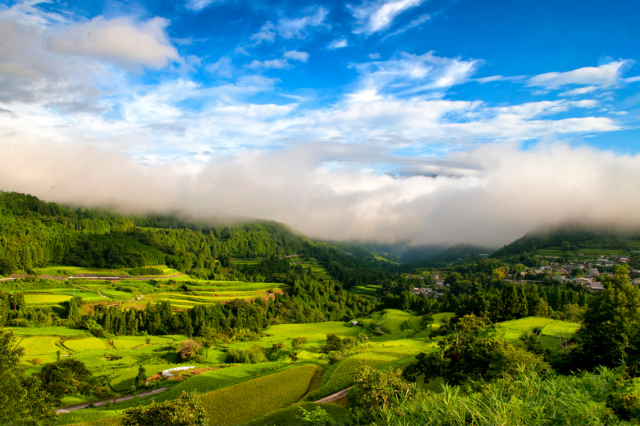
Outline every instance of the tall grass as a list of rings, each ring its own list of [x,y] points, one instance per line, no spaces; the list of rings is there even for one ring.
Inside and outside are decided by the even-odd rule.
[[[443,385],[441,393],[426,392],[411,400],[399,401],[399,405],[383,411],[376,424],[389,426],[396,425],[419,425],[442,426],[475,425],[475,426],[516,425],[536,426],[541,425],[614,425],[625,424],[618,421],[605,406],[604,399],[616,377],[613,371],[603,368],[596,373],[585,373],[579,376],[563,376],[549,375],[545,377],[534,373],[521,374],[517,380],[506,379],[485,385],[479,393],[467,388]]]

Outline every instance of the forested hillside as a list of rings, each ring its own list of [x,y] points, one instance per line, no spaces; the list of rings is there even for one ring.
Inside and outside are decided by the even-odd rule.
[[[264,258],[297,254],[306,254],[317,258],[331,275],[345,284],[360,276],[376,276],[380,267],[393,269],[393,265],[378,261],[365,250],[352,247],[335,247],[322,243],[314,244],[305,237],[276,222],[260,220],[233,224],[219,225],[196,221],[174,215],[121,215],[111,211],[97,209],[75,208],[42,201],[33,196],[8,192],[0,192],[0,274],[6,275],[19,270],[29,271],[33,268],[51,265],[65,265],[104,268],[136,267],[163,264],[197,277],[210,278],[229,265],[228,258]],[[344,253],[348,249],[357,253]]]
[[[624,249],[628,250],[640,243],[640,231],[621,230],[610,227],[589,227],[572,225],[541,231],[532,232],[492,253],[491,257],[497,258],[520,257],[527,253],[533,253],[539,250],[554,247],[569,249]]]
[[[432,253],[424,257],[402,265],[402,270],[407,271],[417,268],[440,268],[468,261],[471,257],[490,253],[492,249],[470,245],[455,245],[442,250],[438,250],[434,246],[430,246],[431,249],[422,253]],[[421,251],[418,251],[406,257],[411,259]]]

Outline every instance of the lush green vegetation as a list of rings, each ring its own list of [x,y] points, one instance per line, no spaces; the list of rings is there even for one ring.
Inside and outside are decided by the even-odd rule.
[[[529,235],[485,258],[478,248],[458,246],[432,253],[426,260],[407,265],[355,245],[311,241],[274,222],[262,221],[225,225],[194,221],[170,215],[126,216],[107,211],[66,207],[14,193],[0,193],[0,274],[14,276],[0,283],[0,400],[5,406],[0,422],[12,424],[101,425],[152,424],[168,417],[175,424],[327,425],[338,424],[545,424],[632,424],[640,420],[640,290],[629,283],[628,269],[619,266],[599,279],[605,290],[596,293],[577,283],[561,283],[553,273],[537,273],[525,286],[511,279],[551,254],[570,259],[607,251],[629,254],[639,243],[634,235],[570,229],[554,233]],[[54,416],[54,408],[86,402],[97,406]],[[167,388],[161,392],[113,403],[119,396]],[[312,403],[348,389],[330,405]]]

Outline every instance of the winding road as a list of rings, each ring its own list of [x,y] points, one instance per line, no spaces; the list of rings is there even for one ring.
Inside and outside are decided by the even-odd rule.
[[[121,396],[116,398],[112,398],[96,401],[89,402],[67,406],[59,408],[56,412],[59,413],[64,413],[78,410],[87,408],[91,405],[95,407],[103,405],[108,402],[113,404],[122,402],[130,400],[136,397],[143,397],[156,394],[167,390],[167,387],[157,389],[143,392],[136,394],[132,394]]]

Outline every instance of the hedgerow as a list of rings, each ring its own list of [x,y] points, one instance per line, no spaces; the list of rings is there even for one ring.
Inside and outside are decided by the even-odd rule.
[[[308,390],[310,382],[318,367],[312,364],[301,367],[274,374],[229,387],[203,395],[201,401],[206,410],[212,425],[233,425],[263,416],[272,411],[289,406],[302,398]]]

